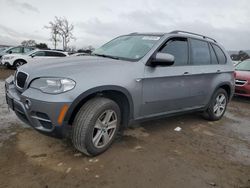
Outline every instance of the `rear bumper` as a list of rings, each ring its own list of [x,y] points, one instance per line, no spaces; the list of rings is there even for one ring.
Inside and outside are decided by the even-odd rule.
[[[58,120],[61,110],[65,105],[70,106],[71,104],[70,102],[60,101],[52,102],[48,102],[41,100],[34,99],[26,95],[21,94],[16,88],[13,82],[13,77],[9,77],[5,82],[6,98],[7,103],[10,109],[14,111],[20,120],[29,125],[38,131],[42,133],[50,136],[59,137],[66,137],[70,135],[71,131],[71,126],[67,125],[67,122],[63,122],[60,124]],[[39,91],[33,91],[36,92],[41,92]]]
[[[250,83],[247,82],[246,84],[242,85],[236,85],[235,88],[235,95],[246,96],[246,97],[250,97]]]

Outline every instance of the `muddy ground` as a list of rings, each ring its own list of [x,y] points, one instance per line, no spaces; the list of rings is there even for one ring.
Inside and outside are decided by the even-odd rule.
[[[0,69],[0,187],[50,187],[54,188],[71,187],[115,187],[129,187],[147,188],[157,187],[204,188],[208,187],[241,188],[250,188],[250,99],[237,97],[231,102],[223,119],[217,122],[209,122],[203,119],[197,114],[186,115],[149,122],[136,125],[126,131],[124,136],[113,144],[112,148],[100,156],[93,158],[86,157],[75,151],[69,141],[56,139],[45,136],[26,126],[16,118],[13,112],[9,112],[5,103],[3,78],[13,72]],[[179,132],[173,130],[178,126],[183,129]]]

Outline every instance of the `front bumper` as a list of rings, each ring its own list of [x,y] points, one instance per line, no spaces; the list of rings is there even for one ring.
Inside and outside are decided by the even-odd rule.
[[[6,60],[3,60],[2,58],[1,63],[1,64],[7,67],[11,67],[12,66],[10,62]]]
[[[38,90],[31,88],[22,93],[16,89],[13,80],[13,75],[12,77],[7,78],[5,82],[6,100],[9,108],[13,110],[19,118],[21,120],[35,129],[44,134],[56,137],[66,137],[70,135],[71,130],[71,126],[65,122],[59,123],[58,120],[61,111],[64,106],[70,106],[72,102],[66,101],[59,101],[57,100],[48,102],[44,100],[39,100],[29,96],[29,93],[32,93],[33,96],[38,96],[42,93]],[[49,99],[46,96],[45,99]]]
[[[235,95],[246,96],[246,97],[250,97],[250,84],[248,81],[246,84],[242,85],[236,85],[235,88]]]

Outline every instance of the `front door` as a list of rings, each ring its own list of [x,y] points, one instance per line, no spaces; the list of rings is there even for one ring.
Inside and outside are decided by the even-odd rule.
[[[175,58],[175,63],[171,66],[158,66],[154,67],[146,66],[144,75],[143,84],[143,104],[141,114],[144,117],[164,114],[182,110],[186,108],[190,107],[189,94],[189,74],[192,70],[191,66],[188,63],[189,56],[188,41],[186,38],[172,38],[166,42],[166,43],[159,51],[163,53],[167,53],[173,55]]]

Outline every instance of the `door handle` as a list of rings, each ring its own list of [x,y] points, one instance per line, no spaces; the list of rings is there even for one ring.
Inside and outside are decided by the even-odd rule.
[[[183,75],[189,75],[189,72],[184,72]]]
[[[217,73],[221,73],[221,70],[217,70]]]

